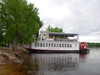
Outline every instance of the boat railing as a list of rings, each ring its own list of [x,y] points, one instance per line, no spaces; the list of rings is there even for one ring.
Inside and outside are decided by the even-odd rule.
[[[45,39],[41,41],[63,41],[74,42],[79,41],[76,39],[55,39],[49,38],[51,39]]]

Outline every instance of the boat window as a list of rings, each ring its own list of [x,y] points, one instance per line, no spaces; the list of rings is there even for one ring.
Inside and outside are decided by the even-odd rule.
[[[49,46],[50,48],[50,44],[49,42]]]
[[[35,46],[37,46],[37,43],[35,43]]]
[[[51,47],[53,47],[53,43],[51,43]]]
[[[65,46],[66,48],[66,43]]]
[[[39,42],[38,45],[39,47]]]
[[[72,45],[70,43],[70,47],[72,47]]]
[[[64,44],[62,44],[62,47],[64,47]]]
[[[69,47],[69,44],[67,44],[67,47]]]
[[[54,42],[54,47],[56,47],[56,44]]]
[[[77,44],[74,45],[77,46]]]
[[[48,43],[46,43],[46,47],[48,47]]]
[[[43,47],[45,47],[45,43],[43,43]]]
[[[42,47],[42,43],[40,43],[40,47]]]
[[[58,46],[61,47],[61,44]]]
[[[57,46],[58,48],[58,44],[57,42]]]

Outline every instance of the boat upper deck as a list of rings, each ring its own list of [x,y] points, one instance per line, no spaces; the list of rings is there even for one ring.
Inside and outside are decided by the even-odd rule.
[[[39,35],[40,41],[68,41],[73,42],[78,41],[78,36],[79,34],[72,33],[68,33],[58,32],[52,32],[44,31],[40,31],[40,37]]]
[[[69,33],[57,32],[48,32],[50,36],[54,36],[67,37],[73,37],[78,35],[80,34]]]

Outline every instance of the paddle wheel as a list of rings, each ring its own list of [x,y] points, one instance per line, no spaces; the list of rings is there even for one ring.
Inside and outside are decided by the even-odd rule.
[[[80,42],[80,47],[79,45],[80,53],[89,53],[88,44],[85,42]]]

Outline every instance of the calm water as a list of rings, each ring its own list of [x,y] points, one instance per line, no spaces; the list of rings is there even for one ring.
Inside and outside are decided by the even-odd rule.
[[[85,54],[87,55],[81,54],[77,54],[73,53],[67,54],[69,53],[59,54],[32,54],[30,60],[32,61],[33,65],[37,65],[37,69],[33,71],[31,71],[32,73],[32,75],[100,75],[100,49],[99,49],[93,48],[95,49],[91,49],[90,54]]]
[[[32,54],[25,57],[29,59],[26,59],[27,63],[26,61],[22,66],[24,67],[22,68],[26,70],[23,71],[29,71],[27,72],[31,74],[29,75],[100,75],[100,49],[92,48],[90,52],[90,54],[86,54],[86,55],[83,54],[79,55],[81,54],[72,53],[56,54]],[[20,74],[23,75],[25,74]]]

